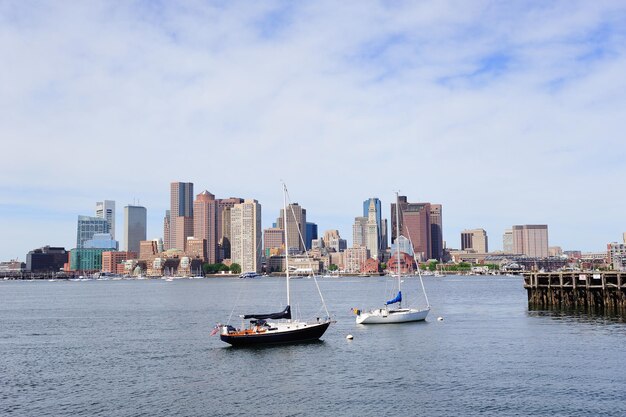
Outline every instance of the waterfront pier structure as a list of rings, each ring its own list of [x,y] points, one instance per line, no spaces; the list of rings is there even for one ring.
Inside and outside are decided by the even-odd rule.
[[[591,271],[587,272],[575,271],[565,272],[532,272],[524,273],[524,287],[527,291],[529,305],[537,307],[588,308],[598,311],[617,312],[626,312],[626,272],[608,271]]]

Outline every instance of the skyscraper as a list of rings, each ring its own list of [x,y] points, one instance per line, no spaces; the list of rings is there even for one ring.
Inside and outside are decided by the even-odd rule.
[[[378,199],[370,199],[370,204],[368,213],[368,217],[366,225],[366,234],[367,238],[366,247],[369,249],[370,257],[374,259],[378,259],[379,255],[380,233],[380,209],[377,213],[376,204],[376,200],[380,203]]]
[[[140,245],[140,241],[147,239],[147,212],[146,208],[141,206],[128,205],[124,207],[124,251],[139,253]]]
[[[539,257],[541,258],[548,257],[548,225],[516,225],[512,227],[513,235],[513,252],[517,254],[523,254],[530,257]]]
[[[193,235],[196,239],[206,239],[206,248],[207,262],[212,264],[217,262],[218,254],[218,247],[217,243],[218,229],[217,217],[218,203],[213,194],[206,190],[196,196],[193,209],[194,214],[193,221],[194,222]]]
[[[318,227],[316,223],[308,222],[306,222],[306,233],[305,246],[306,250],[310,250],[312,246],[312,242],[313,240],[318,238]]]
[[[366,217],[360,216],[355,218],[353,226],[353,247],[362,246],[364,247],[367,246],[367,226],[368,218]]]
[[[115,238],[115,201],[107,200],[102,201],[104,202],[96,202],[95,217],[99,218],[106,219],[109,225],[109,232],[114,240]]]
[[[193,183],[175,182],[170,183],[170,204],[169,219],[165,219],[164,224],[164,233],[167,227],[166,224],[169,224],[169,239],[165,240],[166,236],[164,236],[164,245],[166,249],[177,247],[173,242],[182,235],[176,229],[178,223],[184,223],[184,221],[176,221],[176,217],[188,217],[192,223],[193,221]],[[193,231],[188,235],[191,236]],[[177,248],[183,250],[185,248]]]
[[[262,235],[261,222],[261,206],[257,200],[247,199],[243,203],[235,204],[230,211],[231,219],[231,233],[232,237],[231,250],[231,261],[240,265],[243,272],[261,272],[261,239]]]
[[[396,222],[400,222],[398,225],[401,235],[409,239],[412,243],[414,252],[419,259],[423,261],[431,258],[431,224],[430,217],[431,207],[430,203],[408,203],[406,196],[398,196],[398,209],[399,219],[396,219],[396,203],[391,203],[392,235],[392,243],[394,243],[396,238]]]
[[[431,222],[431,256],[435,259],[441,261],[443,257],[443,239],[442,216],[442,204],[431,204],[430,220]]]
[[[296,203],[292,203],[287,206],[287,237],[288,253],[291,254],[304,252],[305,248],[306,234],[306,209],[303,208]],[[277,227],[284,229],[284,220],[285,216],[284,209],[281,209],[279,218],[277,220]]]
[[[503,235],[503,252],[507,254],[512,254],[514,253],[513,248],[513,233],[512,229],[506,229]]]
[[[84,248],[85,242],[92,239],[95,234],[109,233],[109,222],[104,218],[92,217],[79,215],[77,225],[77,241],[76,248],[80,249]]]
[[[231,197],[227,199],[218,199],[217,218],[218,232],[217,236],[218,248],[218,261],[231,258],[231,208],[236,204],[240,204],[244,202],[244,199]]]

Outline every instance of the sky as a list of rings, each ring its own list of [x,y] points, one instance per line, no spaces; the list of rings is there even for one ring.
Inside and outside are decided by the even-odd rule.
[[[307,220],[317,223],[320,231],[336,229],[351,243],[354,217],[362,215],[363,199],[380,197],[387,219],[396,189],[411,201],[443,204],[443,234],[448,247],[459,248],[462,229],[485,228],[492,250],[502,249],[502,233],[513,224],[548,224],[550,246],[587,251],[604,251],[608,242],[620,241],[626,229],[624,180],[626,172],[626,3],[619,1],[266,1],[250,2],[228,1],[0,1],[0,260],[25,259],[27,251],[47,245],[75,248],[77,215],[94,215],[96,201],[117,201],[117,240],[123,238],[123,206],[137,202],[148,209],[148,238],[161,237],[171,181],[193,182],[196,194],[206,189],[218,197],[256,198],[262,205],[263,227],[270,227],[282,205],[281,180],[287,184],[292,200],[307,209]]]

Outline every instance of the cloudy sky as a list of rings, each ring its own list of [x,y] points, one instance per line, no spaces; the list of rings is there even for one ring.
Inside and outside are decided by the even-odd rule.
[[[501,248],[502,232],[513,224],[548,223],[550,245],[597,252],[626,232],[626,135],[626,5],[619,1],[431,1],[176,2],[0,1],[0,138],[2,147],[0,170],[0,260],[24,257],[29,250],[46,244],[75,247],[76,216],[93,214],[96,200],[111,199],[117,202],[117,239],[123,238],[123,206],[137,200],[148,209],[148,238],[161,236],[171,180],[194,182],[196,194],[206,188],[218,197],[256,198],[263,206],[264,228],[271,225],[282,203],[280,179],[287,183],[292,198],[307,209],[308,219],[324,230],[336,227],[350,243],[353,218],[360,215],[364,198],[376,196],[383,201],[386,218],[396,189],[411,200],[443,203],[444,238],[450,247],[459,247],[461,229],[482,227],[488,231],[491,249]]]

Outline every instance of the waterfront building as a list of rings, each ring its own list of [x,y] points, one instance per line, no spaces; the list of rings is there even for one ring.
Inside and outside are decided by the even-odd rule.
[[[240,204],[244,202],[244,200],[240,198],[233,197],[226,199],[217,199],[218,205],[217,217],[218,231],[217,239],[218,245],[218,262],[231,258],[231,209],[236,204]]]
[[[367,259],[370,258],[370,251],[366,247],[362,246],[355,246],[357,247],[347,248],[344,253],[345,259],[344,271],[348,273],[360,273]]]
[[[461,250],[472,250],[478,253],[488,253],[488,239],[486,231],[483,229],[465,229],[461,234]]]
[[[558,257],[563,255],[563,251],[561,247],[559,246],[552,246],[548,248],[548,256],[551,257]]]
[[[430,218],[431,228],[431,257],[442,262],[443,258],[444,243],[443,238],[442,215],[442,204],[431,204]]]
[[[306,250],[310,250],[312,247],[312,242],[313,240],[318,238],[318,227],[316,223],[308,222],[306,222],[306,233],[305,246]]]
[[[398,196],[398,211],[399,219],[396,219],[396,203],[391,204],[391,221],[392,243],[394,243],[396,238],[396,223],[399,222],[398,227],[401,235],[406,237],[413,243],[413,250],[419,259],[423,261],[431,258],[431,252],[432,248],[431,239],[431,223],[430,219],[431,207],[430,203],[409,203],[406,196]]]
[[[262,236],[261,223],[261,206],[257,200],[247,199],[242,203],[236,204],[230,209],[231,219],[231,233],[232,237],[231,252],[231,259],[232,263],[238,263],[241,267],[242,272],[261,272],[261,240]]]
[[[166,249],[174,248],[181,243],[180,240],[181,236],[189,237],[193,235],[193,223],[191,223],[191,232],[186,235],[187,229],[180,234],[177,229],[178,225],[186,226],[186,221],[177,221],[177,217],[188,217],[192,222],[193,216],[193,183],[189,182],[172,182],[170,185],[170,205],[169,218],[164,223],[164,230],[166,229],[165,223],[169,224],[169,239],[163,243]]]
[[[503,252],[506,254],[512,254],[514,253],[513,248],[513,233],[512,229],[506,229],[503,235]]]
[[[158,246],[158,241],[155,239],[151,240],[140,241],[140,248],[139,255],[138,259],[144,261],[151,259],[158,253],[162,252]]]
[[[265,257],[268,258],[274,256],[284,255],[284,233],[283,229],[277,228],[269,228],[264,230],[263,235],[264,249]]]
[[[208,260],[210,255],[207,252],[207,247],[208,247],[206,239],[202,239],[194,237],[188,237],[186,244],[185,254],[193,259],[199,259],[203,263],[215,263],[214,257],[212,261]]]
[[[125,250],[130,252],[139,253],[139,243],[147,238],[147,211],[145,207],[132,205],[128,205],[124,207],[124,237],[123,246]]]
[[[305,252],[305,242],[307,237],[306,232],[306,209],[302,208],[298,203],[292,203],[287,206],[287,234],[288,254],[297,254]],[[285,216],[284,209],[281,209],[279,217],[276,222],[278,228],[285,229],[284,220]]]
[[[370,199],[370,204],[366,226],[366,246],[369,250],[369,255],[371,258],[378,259],[381,248],[379,247],[381,235],[379,225],[380,227],[380,219],[377,220],[377,214],[380,218],[380,210],[376,211],[375,199]],[[380,201],[378,201],[379,205],[380,207]]]
[[[607,245],[607,252],[608,262],[614,270],[622,271],[626,271],[626,243],[621,243],[613,242],[608,244]]]
[[[212,264],[217,263],[218,255],[218,224],[217,222],[218,202],[213,194],[206,190],[196,196],[196,200],[194,201],[193,236],[198,239],[203,239],[207,245],[203,252],[206,253],[206,262]]]
[[[517,254],[523,254],[527,256],[541,258],[548,257],[548,225],[516,225],[512,227],[513,235],[513,252]]]
[[[137,253],[130,251],[103,251],[102,254],[102,263],[101,272],[111,273],[118,274],[124,274],[125,261],[133,259],[137,259]]]
[[[68,252],[62,247],[57,247],[45,246],[41,248],[32,250],[26,255],[26,270],[32,272],[57,272],[63,269],[64,264],[67,262],[68,256]]]
[[[80,215],[79,214],[77,224],[77,241],[76,248],[84,248],[84,242],[93,238],[94,234],[101,233],[109,233],[110,227],[107,219]]]
[[[409,255],[413,257],[414,255],[413,247],[411,244],[410,240],[405,237],[401,235],[398,239],[395,240],[395,243],[392,243],[390,253],[390,259],[397,255],[396,250],[400,250],[400,253],[404,253]]]
[[[8,261],[4,261],[0,262],[0,273],[8,273],[15,274],[20,273],[26,270],[26,264],[17,260],[12,260]]]
[[[69,260],[69,266],[71,271],[79,271],[87,273],[90,272],[99,272],[102,268],[102,253],[110,250],[111,249],[99,248],[75,248],[70,251]]]
[[[109,225],[109,232],[114,240],[115,238],[115,201],[107,200],[102,201],[104,202],[96,202],[95,217],[99,218],[106,219]]]
[[[110,233],[95,233],[91,239],[86,240],[83,244],[83,248],[97,248],[111,250],[119,250],[119,243],[113,239]]]

